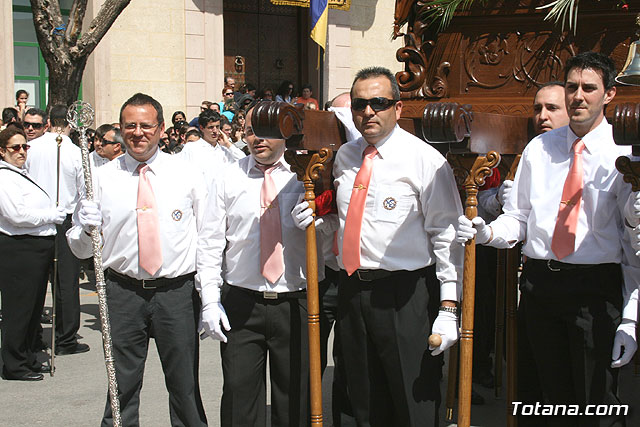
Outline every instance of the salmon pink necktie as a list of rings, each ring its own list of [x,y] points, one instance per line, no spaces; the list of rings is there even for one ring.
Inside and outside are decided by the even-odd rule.
[[[260,257],[261,273],[269,282],[274,283],[281,277],[284,272],[284,264],[280,213],[276,187],[271,172],[275,169],[276,165],[267,166],[258,164],[258,168],[264,172],[264,180],[261,188],[260,199],[261,208],[260,225]]]
[[[378,153],[377,149],[373,145],[368,145],[364,152],[364,158],[360,169],[356,176],[353,187],[345,222],[345,227],[343,239],[342,256],[343,263],[349,276],[361,266],[360,252],[361,240],[361,229],[365,203],[372,172],[373,157]]]
[[[551,249],[558,259],[562,259],[574,252],[577,226],[583,190],[583,171],[582,152],[585,146],[584,142],[579,138],[573,143],[573,161],[565,182],[551,245]]]
[[[159,221],[156,200],[154,193],[146,173],[149,169],[148,165],[142,163],[138,166],[139,180],[136,209],[137,213],[138,239],[139,261],[140,266],[146,271],[153,276],[159,270],[162,265],[162,251],[159,230]]]

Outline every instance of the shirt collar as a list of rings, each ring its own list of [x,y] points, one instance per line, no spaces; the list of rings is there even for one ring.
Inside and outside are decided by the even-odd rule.
[[[396,124],[392,131],[387,136],[377,143],[375,144],[378,154],[381,158],[384,158],[391,155],[393,149],[390,145],[385,143],[399,130],[399,126]],[[369,144],[363,137],[358,141],[359,145],[361,157],[365,156],[364,155],[364,151]]]
[[[24,166],[21,168],[19,168],[3,160],[0,160],[0,166],[9,168],[18,172],[24,175],[26,175],[26,169]]]
[[[142,162],[148,165],[150,170],[156,172],[158,167],[162,164],[162,156],[159,154],[161,150],[156,148],[156,152],[152,156],[152,157],[145,162]],[[139,164],[142,163],[135,159],[127,152],[124,155],[124,160],[127,170],[133,174],[137,169]]]
[[[594,129],[581,138],[585,145],[585,147],[590,154],[595,154],[599,149],[603,147],[603,141],[611,140],[612,136],[612,127],[604,117],[600,124]],[[579,137],[575,135],[570,126],[567,126],[568,131],[567,132],[566,146],[569,153],[573,151],[572,145]]]
[[[280,158],[275,164],[276,164],[276,169],[282,169],[287,171],[291,171],[290,165],[286,162],[283,154]],[[258,164],[255,160],[255,158],[251,155],[247,157],[249,157],[249,171],[258,171],[262,173],[258,168]]]

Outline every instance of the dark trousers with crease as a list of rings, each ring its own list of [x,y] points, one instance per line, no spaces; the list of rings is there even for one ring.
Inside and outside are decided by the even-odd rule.
[[[50,266],[53,258],[54,244],[54,237],[16,236],[10,236],[0,233],[0,290],[2,294],[2,356],[5,373],[15,377],[25,375],[38,368],[40,364],[36,361],[36,353],[31,349],[36,338],[46,294],[47,279]]]
[[[110,318],[114,359],[123,427],[135,427],[140,425],[138,412],[145,365],[150,337],[154,338],[161,362],[169,395],[169,406],[171,427],[201,427],[207,425],[199,387],[199,339],[197,331],[200,308],[200,300],[192,278],[155,289],[144,289],[140,286],[123,283],[112,275],[107,275],[106,284],[108,309]],[[102,427],[113,426],[110,402],[108,393]]]
[[[253,427],[266,425],[266,365],[268,353],[271,385],[271,421],[273,426],[305,426],[309,424],[309,365],[306,297],[268,299],[235,286],[223,285],[221,301],[230,322],[231,330],[225,333],[228,339],[227,343],[221,343],[221,351],[224,382],[221,409],[221,423],[223,427],[234,426]]]
[[[71,226],[71,215],[68,215],[64,222],[60,225],[56,225],[57,230],[56,241],[58,248],[57,285],[55,290],[56,304],[56,347],[61,348],[68,348],[77,345],[77,333],[80,327],[80,313],[79,282],[80,262],[71,251],[66,240],[66,233]]]
[[[519,333],[518,340],[528,340],[536,366],[544,404],[581,405],[581,410],[585,411],[585,405],[617,405],[621,403],[617,395],[618,381],[618,370],[610,367],[614,336],[621,319],[622,301],[621,289],[622,277],[620,264],[600,264],[593,267],[558,271],[550,271],[545,261],[529,259],[525,264],[521,280],[520,314],[526,324],[526,334]],[[615,414],[608,416],[568,416],[562,417],[540,416],[519,416],[519,426],[554,427],[618,427],[625,426],[624,416]]]
[[[356,274],[348,277],[345,271],[341,271],[338,299],[339,303],[339,330],[349,395],[358,426],[403,426],[422,427],[430,425],[437,425],[437,408],[440,402],[440,384],[443,359],[442,355],[434,357],[429,353],[427,340],[439,305],[439,283],[435,275],[435,267],[431,266],[417,271],[398,271],[387,277],[372,281],[360,281]],[[435,402],[435,409],[430,411],[431,400]],[[436,419],[430,419],[430,412]]]

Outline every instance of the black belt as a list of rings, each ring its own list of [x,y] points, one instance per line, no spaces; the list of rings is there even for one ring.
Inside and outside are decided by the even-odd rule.
[[[360,281],[364,281],[366,282],[378,280],[389,277],[397,272],[380,269],[373,270],[359,269],[354,272],[354,274]]]
[[[196,273],[190,273],[173,278],[142,279],[142,280],[133,278],[117,272],[112,269],[108,268],[105,275],[115,277],[119,283],[124,283],[136,287],[140,287],[144,289],[154,289],[168,286],[180,283],[183,283],[187,280],[192,280]]]
[[[611,266],[615,264],[611,263],[599,264],[574,264],[566,263],[552,259],[548,260],[544,260],[529,258],[528,261],[533,263],[539,267],[543,267],[550,271],[554,272],[565,271],[569,270],[588,269]]]
[[[291,299],[307,298],[307,294],[306,290],[287,292],[263,291],[258,291],[242,287],[236,286],[231,286],[232,288],[241,290],[255,297],[266,300]]]

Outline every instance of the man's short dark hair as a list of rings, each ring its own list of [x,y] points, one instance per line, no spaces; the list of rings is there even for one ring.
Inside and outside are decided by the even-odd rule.
[[[103,124],[96,129],[96,136],[101,140],[103,139],[106,134],[112,130],[116,129],[113,125],[109,124]]]
[[[40,116],[42,119],[42,123],[46,124],[48,117],[47,113],[45,111],[38,108],[29,108],[25,113],[25,118],[27,115],[36,116]]]
[[[396,100],[400,100],[400,90],[397,82],[395,77],[388,68],[375,66],[373,67],[368,67],[360,70],[356,75],[353,81],[350,92],[350,93],[353,98],[353,88],[358,80],[363,80],[382,76],[387,78],[390,82],[392,91],[393,99]]]
[[[198,125],[203,128],[207,126],[210,122],[219,122],[221,119],[221,115],[216,111],[210,110],[212,109],[207,109],[200,113],[198,117]]]
[[[66,127],[68,123],[67,120],[67,114],[68,108],[64,105],[59,104],[51,107],[49,114],[49,119],[52,126],[61,127]]]
[[[122,122],[122,113],[125,108],[130,105],[135,106],[151,105],[155,109],[157,113],[156,119],[159,125],[164,124],[163,110],[161,104],[151,96],[141,93],[136,93],[131,97],[123,104],[121,108],[119,117],[119,121]]]
[[[2,110],[2,121],[5,125],[13,121],[13,120],[17,120],[18,113],[16,109],[12,107],[7,107]]]
[[[570,58],[565,65],[565,74],[564,79],[566,85],[567,78],[570,71],[575,68],[582,70],[587,69],[591,69],[597,72],[600,71],[605,89],[606,90],[611,89],[615,84],[616,71],[614,62],[607,56],[598,52],[588,51],[586,52],[582,52]]]
[[[558,81],[549,81],[539,86],[536,92],[536,95],[541,90],[548,87],[557,86],[564,88],[565,85],[564,82]]]
[[[304,84],[306,85],[302,86],[302,90],[307,89],[312,92],[313,91],[312,86],[311,84]]]

